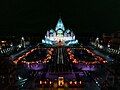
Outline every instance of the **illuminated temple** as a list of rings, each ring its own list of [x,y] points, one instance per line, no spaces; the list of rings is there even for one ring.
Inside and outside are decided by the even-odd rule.
[[[56,26],[55,29],[48,30],[46,34],[44,40],[43,38],[42,43],[46,44],[55,45],[60,45],[58,44],[67,46],[70,45],[77,44],[78,42],[79,41],[75,39],[75,35],[74,35],[73,31],[69,30],[70,29],[65,29],[64,25],[61,19],[61,17],[58,21]]]

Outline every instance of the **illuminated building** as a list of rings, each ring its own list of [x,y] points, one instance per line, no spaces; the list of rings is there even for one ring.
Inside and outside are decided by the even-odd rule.
[[[73,44],[77,44],[78,42],[79,41],[75,39],[75,35],[74,35],[73,31],[69,30],[70,29],[65,29],[64,25],[61,19],[62,18],[60,18],[57,23],[56,28],[55,26],[55,31],[54,29],[48,30],[46,36],[45,34],[45,39],[42,40],[42,43],[46,44],[55,45],[59,45],[59,44],[67,46]]]
[[[58,77],[58,84],[59,86],[63,86],[64,84],[64,77]]]

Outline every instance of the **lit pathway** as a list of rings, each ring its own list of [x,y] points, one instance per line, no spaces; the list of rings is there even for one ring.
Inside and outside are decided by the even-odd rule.
[[[57,60],[57,64],[64,64],[63,56],[63,52],[62,48],[58,48],[58,55]]]

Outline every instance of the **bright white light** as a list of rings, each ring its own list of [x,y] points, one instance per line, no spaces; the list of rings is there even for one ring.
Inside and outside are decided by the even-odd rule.
[[[110,48],[110,45],[108,43],[108,48]]]
[[[23,46],[19,45],[17,46],[20,48]]]
[[[98,84],[97,80],[96,83]]]
[[[96,38],[97,42],[99,39],[100,38]]]
[[[120,54],[120,51],[118,51],[118,54]]]
[[[98,47],[101,49],[103,49],[103,46],[101,45]]]
[[[19,80],[23,78],[19,77],[18,77]]]
[[[45,43],[45,40],[42,40],[42,43]]]
[[[1,52],[2,53],[3,53],[2,49]]]
[[[23,40],[24,40],[24,37],[20,38]]]
[[[9,45],[12,47],[13,45],[14,44]]]
[[[7,41],[2,41],[0,42],[5,43]]]

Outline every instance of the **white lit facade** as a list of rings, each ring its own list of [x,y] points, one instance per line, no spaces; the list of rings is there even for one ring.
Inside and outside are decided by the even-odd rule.
[[[78,42],[79,41],[75,39],[75,35],[74,35],[73,31],[69,30],[70,29],[65,29],[65,28],[61,19],[61,17],[58,21],[56,26],[55,29],[48,30],[45,36],[45,39],[42,40],[42,43],[46,44],[57,45],[60,43],[63,45],[67,46],[73,44],[77,44]]]

